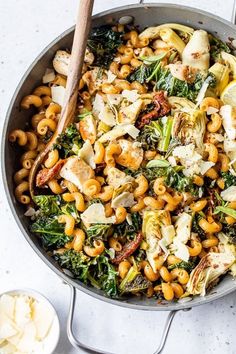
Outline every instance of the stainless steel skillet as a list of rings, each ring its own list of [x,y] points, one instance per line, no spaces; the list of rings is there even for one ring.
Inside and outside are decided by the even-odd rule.
[[[162,340],[156,354],[161,352],[164,346],[171,322],[174,316],[178,310],[186,310],[191,308],[220,298],[236,290],[236,282],[230,277],[226,276],[221,283],[203,298],[201,297],[194,298],[191,302],[183,303],[169,303],[157,304],[156,300],[133,297],[121,301],[108,298],[100,291],[85,285],[78,281],[76,281],[64,273],[46,253],[42,248],[36,237],[29,232],[28,226],[28,220],[24,215],[24,208],[17,203],[13,194],[14,189],[12,177],[15,170],[18,164],[19,156],[15,150],[8,144],[8,135],[11,130],[17,128],[24,127],[34,111],[19,111],[19,104],[23,96],[29,93],[40,83],[40,79],[43,75],[46,68],[51,66],[52,59],[57,49],[62,48],[70,48],[72,43],[74,27],[72,27],[57,38],[37,57],[25,74],[18,86],[12,99],[6,116],[2,139],[2,148],[1,146],[3,180],[8,200],[13,214],[24,236],[31,246],[43,261],[63,279],[68,283],[71,289],[71,301],[68,322],[68,335],[71,342],[75,347],[79,347],[90,353],[106,353],[97,349],[91,348],[79,342],[73,335],[72,326],[76,293],[76,289],[80,290],[96,298],[116,305],[139,310],[166,311],[170,311],[163,334]],[[144,4],[130,5],[103,12],[93,17],[93,26],[99,26],[108,23],[112,24],[118,21],[127,21],[131,19],[142,28],[168,22],[175,22],[185,24],[191,27],[204,29],[225,41],[236,37],[236,28],[233,24],[218,17],[205,12],[191,8],[178,5],[154,4]],[[235,18],[235,12],[232,17]]]

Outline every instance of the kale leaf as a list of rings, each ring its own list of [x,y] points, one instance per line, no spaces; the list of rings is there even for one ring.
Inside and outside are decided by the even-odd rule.
[[[100,255],[92,259],[92,260],[88,257],[82,252],[77,252],[73,250],[66,250],[63,254],[57,253],[54,256],[54,257],[61,267],[71,271],[74,277],[82,281],[86,284],[90,283],[92,285],[105,291],[108,296],[115,297],[118,295],[117,284],[117,273],[114,268],[109,262],[108,258],[103,255]]]
[[[172,265],[168,266],[168,269],[171,270],[177,268],[185,269],[189,274],[196,266],[198,262],[197,257],[192,260],[187,262],[183,261],[180,262]]]
[[[132,224],[130,225],[126,220],[120,224],[115,225],[114,228],[114,235],[117,236],[123,237],[126,239],[133,239],[136,233],[137,233],[141,230],[142,224],[142,219],[139,213],[131,213],[130,216],[131,216]]]
[[[79,279],[85,283],[89,282],[88,281],[89,271],[90,258],[86,256],[83,252],[77,252],[73,250],[67,250],[63,253],[55,253],[54,257],[61,267],[64,268],[68,269],[74,276],[74,277]]]
[[[222,232],[228,237],[230,243],[235,244],[236,246],[236,225],[234,224],[230,225],[226,224],[223,224]]]
[[[56,143],[53,145],[53,149],[57,149],[59,152],[61,158],[65,158],[69,156],[75,154],[73,150],[76,146],[76,150],[80,149],[82,145],[82,139],[77,129],[76,128],[75,124],[71,124],[65,131],[64,133],[60,134],[60,135],[57,139]]]
[[[229,53],[231,53],[231,50],[229,46],[218,38],[214,37],[213,35],[209,35],[210,49],[210,57],[213,62],[217,62],[221,60],[221,55],[220,55],[222,51]]]
[[[109,224],[92,224],[87,230],[86,228],[86,233],[88,237],[88,242],[91,244],[94,239],[100,239],[106,241],[108,236],[109,236],[112,229],[112,226]]]
[[[61,213],[64,214],[73,216],[74,220],[75,218],[76,223],[79,223],[80,222],[80,218],[79,214],[77,210],[74,202],[70,202],[72,203],[66,203],[65,205],[61,206]]]
[[[112,30],[110,26],[106,25],[96,28],[94,28],[91,32],[90,38],[89,38],[87,43],[89,48],[95,56],[95,60],[93,64],[102,67],[108,68],[114,57],[116,53],[117,48],[122,44],[122,38],[123,32],[117,32]]]
[[[221,175],[224,181],[225,186],[225,190],[226,189],[231,186],[236,186],[236,176],[235,176],[229,172],[221,172]]]
[[[187,177],[180,171],[176,171],[176,169],[172,167],[168,167],[166,175],[165,184],[169,187],[173,188],[180,192],[189,192],[194,196],[196,196],[200,198],[203,196],[203,187],[200,187],[193,183],[193,179],[191,177]]]
[[[126,79],[131,82],[136,81],[140,82],[141,84],[146,83],[153,81],[155,82],[155,88],[158,90],[162,90],[167,91],[168,96],[173,96],[184,97],[190,99],[191,101],[195,101],[204,81],[207,79],[210,87],[216,87],[216,79],[214,74],[210,73],[206,76],[198,73],[193,83],[189,83],[185,81],[180,80],[172,75],[169,69],[163,67],[161,64],[160,59],[155,62],[148,63],[144,63],[140,66],[132,73]]]
[[[60,204],[61,198],[58,194],[57,196],[53,195],[39,195],[34,197],[34,201],[36,205],[40,208],[40,212],[45,215],[49,215],[58,214],[60,211]]]
[[[170,166],[168,167],[154,167],[146,168],[148,167],[141,168],[133,172],[127,169],[124,171],[128,174],[132,173],[131,174],[135,177],[141,174],[143,174],[148,180],[150,182],[159,177],[165,177],[165,182],[166,186],[173,188],[180,192],[190,192],[194,196],[202,197],[203,193],[203,187],[198,186],[193,183],[193,179],[190,177],[186,177],[181,171],[183,166],[176,166],[174,167]]]
[[[63,224],[59,224],[56,217],[40,216],[42,217],[38,217],[36,221],[31,225],[31,231],[35,233],[40,234],[43,245],[46,249],[50,249],[51,247],[55,248],[59,248],[63,246],[72,239],[64,233],[64,226]]]

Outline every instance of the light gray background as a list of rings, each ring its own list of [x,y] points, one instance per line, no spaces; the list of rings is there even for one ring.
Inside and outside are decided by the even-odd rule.
[[[77,0],[50,0],[46,1],[32,0],[0,0],[0,122],[2,126],[9,101],[21,77],[29,65],[45,46],[63,31],[74,24],[77,4]],[[76,314],[76,324],[80,329],[80,337],[85,343],[105,349],[117,354],[148,354],[153,352],[157,345],[167,313],[161,312],[141,312],[115,307],[94,299],[79,292]],[[9,289],[28,287],[40,291],[50,299],[55,306],[60,318],[61,328],[61,337],[56,354],[73,354],[79,352],[71,347],[66,337],[66,321],[69,299],[69,289],[52,271],[48,269],[29,246],[18,229],[9,209],[0,180],[0,293]],[[212,354],[236,354],[236,322],[235,293],[213,303],[200,307],[188,312],[180,312],[175,318],[167,344],[163,354]],[[189,6],[198,7],[230,20],[234,0],[177,0],[178,4],[184,4]],[[124,0],[95,0],[94,13],[110,8],[136,2]],[[170,3],[175,1],[165,1],[160,2]]]

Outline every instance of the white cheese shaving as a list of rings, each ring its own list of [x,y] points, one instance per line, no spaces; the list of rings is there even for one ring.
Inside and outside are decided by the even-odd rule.
[[[95,154],[93,150],[93,148],[89,140],[86,140],[83,145],[81,149],[79,151],[79,157],[85,161],[92,169],[94,169],[96,168],[95,159]]]
[[[130,225],[134,224],[132,222],[132,218],[130,213],[127,213],[126,220],[129,225]]]
[[[134,139],[136,139],[140,132],[140,130],[133,125],[131,124],[126,124],[122,125],[122,126],[126,132],[128,134]]]
[[[209,81],[208,83],[207,78],[203,83],[203,84],[197,96],[196,100],[196,104],[195,108],[196,108],[200,105],[204,98],[209,85]]]
[[[170,164],[170,165],[174,167],[175,166],[177,166],[177,164],[176,160],[174,156],[169,156],[168,159],[167,159]]]
[[[204,161],[200,160],[198,164],[200,169],[200,173],[203,175],[212,167],[216,164],[215,163],[208,161]]]
[[[116,189],[125,184],[131,182],[131,184],[134,180],[134,178],[133,177],[128,175],[124,172],[114,167],[110,167],[107,172],[107,183],[115,189]]]
[[[115,106],[119,105],[122,99],[122,98],[121,94],[107,94],[107,98],[108,102],[112,105],[117,105]]]
[[[218,109],[214,107],[211,107],[211,106],[207,108],[207,113],[206,111],[207,115],[209,115],[214,114],[220,111],[218,110],[220,109]]]
[[[220,114],[222,117],[223,126],[227,135],[227,136],[229,139],[230,140],[235,140],[236,138],[236,121],[235,112],[232,106],[228,105],[223,105],[220,110]]]
[[[54,80],[55,78],[55,73],[53,69],[47,68],[44,75],[42,79],[42,82],[45,84],[50,82]]]
[[[140,131],[135,127],[131,124],[120,124],[118,125],[117,125],[111,130],[101,136],[98,140],[99,141],[103,143],[106,143],[104,142],[115,140],[120,137],[126,135],[124,134],[128,134],[135,139],[138,135]]]
[[[121,206],[122,207],[131,207],[136,204],[136,200],[135,202],[133,193],[131,193],[126,191],[120,194],[116,197],[112,199],[111,206],[113,208],[117,208]]]
[[[228,189],[222,191],[220,195],[224,201],[231,202],[235,202],[236,200],[236,186],[231,186],[227,188]]]
[[[111,108],[106,105],[105,105],[101,111],[98,115],[98,118],[107,125],[111,127],[114,127],[112,126],[116,125],[116,118],[114,113],[111,109]]]
[[[101,95],[98,94],[97,93],[93,102],[93,112],[97,115],[101,112],[103,111],[105,105],[103,99]]]
[[[81,214],[81,218],[84,223],[89,224],[103,223],[108,224],[110,223],[111,224],[115,223],[116,219],[116,217],[115,216],[107,217],[105,215],[105,210],[104,206],[100,203],[95,203],[91,205]]]
[[[191,232],[192,217],[188,214],[184,212],[183,213],[179,215],[175,223],[176,235],[173,240],[173,245],[172,243],[171,248],[175,256],[185,261],[188,261],[189,257],[188,246],[187,248],[186,244],[190,238]]]
[[[58,103],[61,106],[63,106],[65,94],[65,88],[62,86],[53,86],[51,88],[52,100],[54,103]]]
[[[107,83],[111,83],[115,80],[117,76],[114,74],[109,70],[107,72]]]
[[[174,255],[182,260],[186,262],[188,262],[190,254],[189,256],[189,254],[188,247],[186,245],[179,241],[176,241],[174,245],[175,247]]]
[[[139,95],[137,90],[123,90],[122,92],[122,96],[128,100],[128,101],[133,103],[141,96]]]

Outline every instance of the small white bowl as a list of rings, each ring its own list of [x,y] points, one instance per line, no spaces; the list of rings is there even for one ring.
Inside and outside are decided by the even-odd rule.
[[[52,326],[48,335],[44,340],[45,346],[45,350],[42,354],[52,354],[55,350],[59,340],[60,334],[60,325],[58,316],[55,309],[49,300],[44,296],[40,293],[34,290],[25,288],[26,289],[17,289],[4,292],[0,294],[0,299],[2,295],[24,295],[29,296],[41,303],[45,304],[45,306],[49,308],[54,314],[54,319],[52,325]]]

